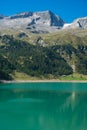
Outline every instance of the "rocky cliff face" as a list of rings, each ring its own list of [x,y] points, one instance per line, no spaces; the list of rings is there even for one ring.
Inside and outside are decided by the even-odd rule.
[[[10,19],[14,19],[21,18],[26,18],[32,16],[34,14],[31,12],[22,12],[24,13],[19,13],[15,15],[11,16],[10,15]]]
[[[64,20],[57,15],[56,15],[50,11],[48,10],[49,11],[35,12],[24,12],[14,15],[6,17],[5,17],[2,15],[0,15],[0,29],[4,28],[4,29],[8,28],[6,29],[18,29],[19,31],[22,30],[27,30],[33,33],[44,33],[55,32],[61,29],[65,29],[78,28],[87,28],[87,17],[77,19],[73,22],[69,24],[65,23]]]
[[[44,11],[42,12],[33,12],[35,13],[31,12],[26,12],[20,13],[16,15],[11,16],[8,18],[12,19],[16,19],[21,18],[22,19],[23,18],[27,18],[31,20],[31,21],[35,21],[31,24],[42,24],[50,26],[57,26],[62,27],[64,24],[64,22],[61,18],[50,11]]]
[[[65,24],[63,28],[67,29],[72,28],[78,28],[79,29],[84,28],[82,29],[87,28],[87,17],[82,17],[84,18],[79,18],[75,20],[70,24]]]
[[[50,26],[57,26],[62,27],[64,25],[64,21],[58,16],[54,14],[50,11],[44,11],[42,12],[38,12],[33,14],[33,17],[36,16],[36,24],[44,24]]]
[[[87,17],[83,17],[85,18],[80,18],[75,20],[72,24],[72,26],[79,28],[87,28]]]
[[[14,15],[7,17],[0,16],[0,29],[1,27],[6,28],[11,28],[15,29],[13,28],[22,29],[27,29],[32,32],[37,33],[44,33],[57,31],[57,30],[62,28],[65,22],[58,16],[53,13],[50,11],[43,11],[41,12],[25,12]]]

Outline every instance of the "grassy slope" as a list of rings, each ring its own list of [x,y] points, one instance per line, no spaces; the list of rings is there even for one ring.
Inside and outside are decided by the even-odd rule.
[[[33,34],[28,31],[30,30],[18,30],[14,29],[16,30],[10,29],[11,30],[7,29],[2,29],[4,30],[0,30],[0,35],[6,34],[10,35],[14,35],[15,38],[18,39],[26,41],[32,44],[33,44],[36,39],[40,36],[42,37],[47,46],[57,45],[61,45],[68,44],[68,43],[73,44],[74,48],[75,47],[79,44],[83,44],[86,45],[87,43],[87,29],[79,29],[65,30],[61,30],[57,32],[53,33],[43,34]],[[20,38],[16,36],[20,33],[23,32],[27,34],[28,36],[29,37],[24,37]]]
[[[43,39],[48,43],[50,44],[48,45],[55,45],[55,44],[57,45],[64,44],[62,45],[70,43],[71,44],[75,47],[79,44],[83,44],[86,45],[87,43],[87,30],[73,30],[75,31],[71,30],[72,31],[69,30],[67,31],[61,31],[57,33],[52,34],[48,35],[50,34],[46,35],[43,35]]]
[[[76,73],[73,74],[68,76],[63,76],[58,79],[66,81],[68,80],[69,81],[73,81],[73,80],[77,81],[81,81],[82,80],[87,81],[87,75],[80,74]]]
[[[51,75],[49,75],[46,77],[40,76],[42,77],[33,77],[28,75],[24,73],[15,71],[13,74],[10,75],[12,76],[14,80],[26,80],[24,81],[31,80],[47,80],[45,79],[50,80],[55,79],[61,81],[82,81],[80,80],[84,81],[87,81],[87,75],[86,75],[75,73],[71,75],[58,77],[55,77]]]

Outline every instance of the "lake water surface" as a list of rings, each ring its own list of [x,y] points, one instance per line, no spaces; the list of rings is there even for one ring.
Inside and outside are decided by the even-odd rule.
[[[87,130],[87,83],[9,83],[7,84],[0,84],[0,130]]]

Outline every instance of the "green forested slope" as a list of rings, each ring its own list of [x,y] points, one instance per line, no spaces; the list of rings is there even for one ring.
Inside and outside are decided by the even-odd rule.
[[[70,36],[69,38],[63,37],[62,41],[57,38],[57,33],[55,37],[51,36],[48,37],[42,36],[42,40],[40,37],[40,40],[36,40],[36,43],[34,44],[29,43],[28,41],[24,41],[21,39],[15,38],[11,35],[8,35],[0,36],[0,79],[10,79],[14,78],[12,76],[15,71],[24,73],[31,76],[39,77],[43,76],[44,77],[51,75],[55,76],[53,77],[58,77],[64,75],[69,75],[73,73],[74,72],[84,74],[86,75],[87,73],[87,50],[86,39],[76,36],[78,37]],[[65,42],[67,38],[67,40],[69,41]],[[45,41],[40,41],[43,40]],[[82,45],[81,43],[82,40]],[[71,43],[70,41],[71,39]]]

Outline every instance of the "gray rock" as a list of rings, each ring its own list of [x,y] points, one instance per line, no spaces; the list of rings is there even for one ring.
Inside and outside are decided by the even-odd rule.
[[[0,14],[0,19],[2,19],[6,16],[4,16]]]
[[[45,11],[41,12],[37,12],[33,14],[37,16],[36,19],[36,24],[40,24],[38,23],[42,24],[41,23],[45,25],[53,26],[57,26],[62,27],[64,24],[65,23],[61,18],[50,11]]]
[[[19,13],[15,15],[11,16],[10,15],[10,19],[14,19],[21,18],[26,18],[32,16],[34,14],[31,12],[22,12],[24,13]]]
[[[75,20],[70,24],[65,24],[63,28],[65,29],[74,28],[74,29],[77,28],[79,29],[84,28],[82,29],[87,28],[87,17],[82,17],[84,18],[79,18]]]
[[[65,23],[64,20],[57,15],[48,10],[49,11],[35,12],[25,12],[10,16],[6,17],[2,15],[0,15],[0,29],[14,29],[12,30],[16,29],[20,31],[23,30],[26,32],[26,29],[33,33],[51,33],[56,32],[62,29],[81,28],[79,29],[83,28],[87,28],[87,17],[77,19],[73,22],[69,24]]]
[[[29,37],[28,36],[25,32],[22,32],[17,35],[17,36],[21,38],[25,37]]]
[[[87,28],[87,17],[83,17],[83,18],[76,19],[72,24],[73,25],[75,25],[75,27],[82,28]]]

